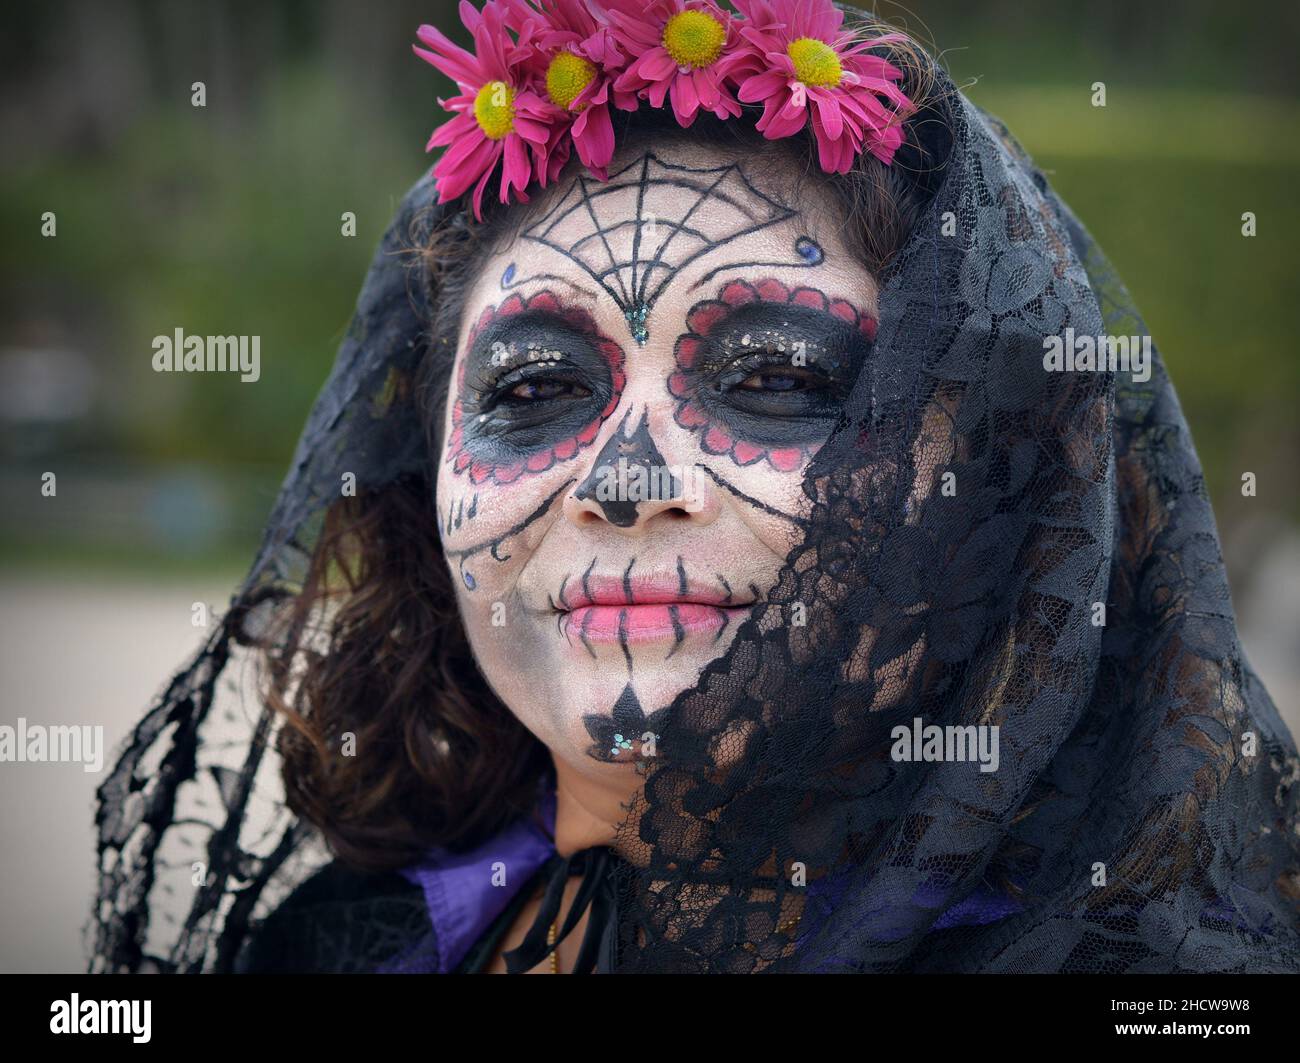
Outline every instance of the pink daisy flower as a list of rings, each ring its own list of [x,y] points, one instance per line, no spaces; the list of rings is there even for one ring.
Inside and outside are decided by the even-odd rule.
[[[625,102],[632,97],[614,93],[612,85],[628,59],[606,26],[600,24],[581,0],[502,0],[508,14],[508,22],[520,33],[520,40],[535,43],[535,53],[529,64],[531,75],[546,98],[567,121],[563,123],[582,162],[598,179],[607,179],[606,168],[614,152],[614,133],[609,109],[610,101]],[[570,143],[563,139],[552,148],[567,158]]]
[[[440,203],[456,198],[473,186],[474,217],[481,219],[481,203],[485,186],[498,161],[502,162],[500,201],[507,204],[512,189],[520,201],[527,201],[526,187],[533,176],[543,185],[555,174],[548,164],[548,150],[554,147],[553,125],[558,112],[529,85],[527,64],[534,51],[528,43],[516,43],[507,31],[502,11],[495,0],[489,0],[481,14],[466,0],[458,7],[462,21],[474,38],[477,55],[463,50],[430,24],[419,27],[417,35],[426,48],[412,46],[416,54],[456,82],[461,94],[439,104],[456,115],[434,131],[425,149],[450,145],[433,168]]]
[[[904,75],[895,65],[867,51],[880,43],[902,39],[894,34],[864,40],[841,28],[845,15],[828,0],[732,0],[745,19],[739,30],[748,54],[736,63],[731,75],[743,103],[763,102],[765,111],[755,126],[770,140],[795,135],[810,120],[818,146],[820,164],[826,172],[849,172],[856,157],[864,148],[888,165],[903,140],[902,121],[913,110],[911,102],[895,83]]]
[[[736,22],[711,0],[613,0],[608,0],[606,12],[615,36],[624,49],[634,58],[615,83],[615,89],[647,99],[653,107],[661,108],[667,95],[680,126],[689,127],[700,109],[712,112],[719,118],[738,117],[742,109],[725,81],[732,66],[746,56],[736,54],[740,40]]]

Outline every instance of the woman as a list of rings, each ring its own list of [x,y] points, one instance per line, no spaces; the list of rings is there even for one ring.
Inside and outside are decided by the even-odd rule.
[[[1010,137],[903,36],[824,4],[745,0],[731,14],[705,0],[531,6],[513,0],[461,12],[477,46],[471,55],[425,26],[418,52],[458,82],[433,175],[412,188],[371,268],[348,339],[306,429],[256,562],[223,627],[144,720],[100,797],[102,883],[95,969],[402,971],[1274,971],[1297,967],[1296,748],[1240,651],[1210,509],[1185,421],[1144,327],[1098,248]],[[215,712],[220,674],[243,652],[265,662],[265,699],[252,716]],[[188,913],[178,933],[157,914],[165,896],[183,896]]]

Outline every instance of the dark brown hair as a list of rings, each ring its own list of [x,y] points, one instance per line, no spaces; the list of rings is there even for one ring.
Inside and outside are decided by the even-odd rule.
[[[429,288],[432,341],[421,365],[415,393],[424,417],[430,458],[428,475],[400,480],[368,494],[337,500],[328,511],[304,586],[284,619],[294,650],[289,665],[267,656],[270,680],[264,697],[286,720],[278,740],[288,805],[317,826],[337,858],[356,868],[379,870],[404,866],[433,844],[465,849],[487,839],[534,805],[538,780],[551,769],[549,753],[497,697],[475,664],[457,609],[454,587],[439,539],[432,483],[440,454],[443,414],[466,292],[494,247],[514,234],[523,218],[546,203],[545,196],[526,208],[488,203],[481,223],[459,212],[438,223],[415,251]],[[811,133],[769,142],[746,120],[719,121],[705,114],[683,131],[666,108],[613,113],[619,146],[683,140],[732,150],[784,187],[790,202],[798,202],[798,185],[809,178],[832,193],[841,216],[857,222],[839,232],[849,249],[878,277],[886,271],[941,178],[950,132],[930,61],[920,47],[904,40],[881,48],[904,72],[904,89],[919,108],[906,124],[906,141],[889,167],[865,153],[846,176],[822,174]],[[354,735],[357,755],[343,755],[346,734]],[[862,25],[874,36],[887,26],[867,20]]]

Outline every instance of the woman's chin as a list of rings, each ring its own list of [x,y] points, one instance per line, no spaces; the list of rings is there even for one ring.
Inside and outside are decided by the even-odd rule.
[[[590,772],[599,764],[630,769],[659,755],[658,740],[668,708],[679,694],[694,687],[705,667],[725,653],[739,625],[733,621],[721,635],[700,631],[679,640],[671,633],[662,639],[646,637],[634,643],[593,646],[594,654],[579,646],[576,651],[562,641],[554,657],[544,665],[546,695],[539,699],[537,688],[521,698],[514,711],[525,720],[544,704],[549,704],[549,728],[569,754],[565,757]]]

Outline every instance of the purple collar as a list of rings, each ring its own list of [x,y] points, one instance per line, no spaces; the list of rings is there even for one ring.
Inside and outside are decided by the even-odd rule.
[[[546,776],[539,783],[537,814],[520,818],[496,836],[469,852],[453,853],[443,847],[433,847],[420,862],[399,872],[423,891],[437,949],[436,974],[454,971],[471,948],[514,899],[525,884],[556,852],[554,842],[556,795]],[[1021,909],[1011,898],[986,890],[980,890],[941,914],[932,929],[993,923]],[[818,881],[810,885],[809,896],[817,898],[823,917],[836,905],[836,884]],[[943,901],[937,895],[930,902],[937,906]],[[399,964],[391,970],[415,968]]]
[[[543,779],[537,816],[523,817],[476,849],[455,854],[442,847],[431,848],[422,861],[399,872],[423,890],[437,945],[439,973],[450,973],[514,898],[526,882],[554,855],[556,795]]]

